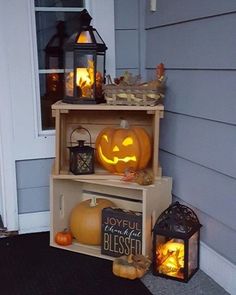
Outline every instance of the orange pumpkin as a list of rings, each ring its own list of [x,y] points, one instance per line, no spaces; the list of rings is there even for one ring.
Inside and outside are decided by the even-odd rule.
[[[65,246],[70,245],[72,242],[72,236],[70,232],[65,229],[64,231],[58,232],[56,233],[55,238],[55,242],[60,245]]]
[[[143,128],[139,127],[125,128],[121,127],[116,129],[111,127],[107,127],[101,131],[97,137],[96,141],[96,145],[97,157],[98,161],[104,168],[110,172],[115,173],[124,173],[126,169],[131,169],[135,171],[142,169],[146,167],[151,157],[151,141],[149,136],[147,132]]]
[[[91,245],[101,245],[101,229],[102,209],[106,207],[115,207],[114,203],[107,199],[99,198],[94,198],[90,199],[84,201],[80,203],[75,207],[73,209],[70,216],[70,229],[73,235],[76,239],[80,243]]]

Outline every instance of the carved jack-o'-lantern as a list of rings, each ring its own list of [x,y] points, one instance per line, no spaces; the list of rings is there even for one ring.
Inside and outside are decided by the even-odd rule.
[[[124,173],[126,169],[138,170],[143,169],[147,166],[151,156],[151,142],[150,138],[148,134],[143,128],[139,127],[127,128],[127,121],[123,120],[121,122],[121,127],[116,129],[111,127],[107,127],[100,132],[96,140],[96,144],[97,158],[100,164],[107,170],[113,173]]]

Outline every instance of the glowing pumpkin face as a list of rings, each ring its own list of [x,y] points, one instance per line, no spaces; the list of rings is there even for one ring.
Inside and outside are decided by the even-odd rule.
[[[98,136],[96,140],[97,159],[102,166],[107,170],[113,173],[123,173],[128,167],[136,171],[145,168],[149,161],[151,156],[151,141],[149,136],[146,131],[142,128],[138,127],[130,128],[120,128],[116,129],[108,127],[102,130]]]

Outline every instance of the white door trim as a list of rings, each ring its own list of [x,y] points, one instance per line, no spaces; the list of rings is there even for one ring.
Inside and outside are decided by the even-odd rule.
[[[10,231],[18,230],[18,212],[17,199],[16,176],[15,164],[13,148],[14,147],[13,134],[13,124],[12,105],[13,101],[11,93],[10,78],[13,76],[9,71],[7,59],[7,38],[10,38],[5,33],[6,18],[9,17],[4,14],[4,9],[0,8],[0,82],[0,87],[1,91],[0,100],[0,148],[0,199],[2,212],[1,212],[4,225]]]

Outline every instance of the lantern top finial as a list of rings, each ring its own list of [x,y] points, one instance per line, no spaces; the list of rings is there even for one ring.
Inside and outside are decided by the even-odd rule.
[[[86,9],[85,9],[81,11],[78,18],[79,20],[80,26],[83,27],[87,27],[89,26],[92,19],[92,18]]]
[[[157,220],[154,229],[157,232],[164,232],[162,231],[168,232],[171,234],[184,234],[188,235],[200,229],[201,225],[199,222],[197,215],[195,214],[193,210],[186,206],[179,203],[180,202],[176,202],[172,204],[160,215],[160,216]]]

